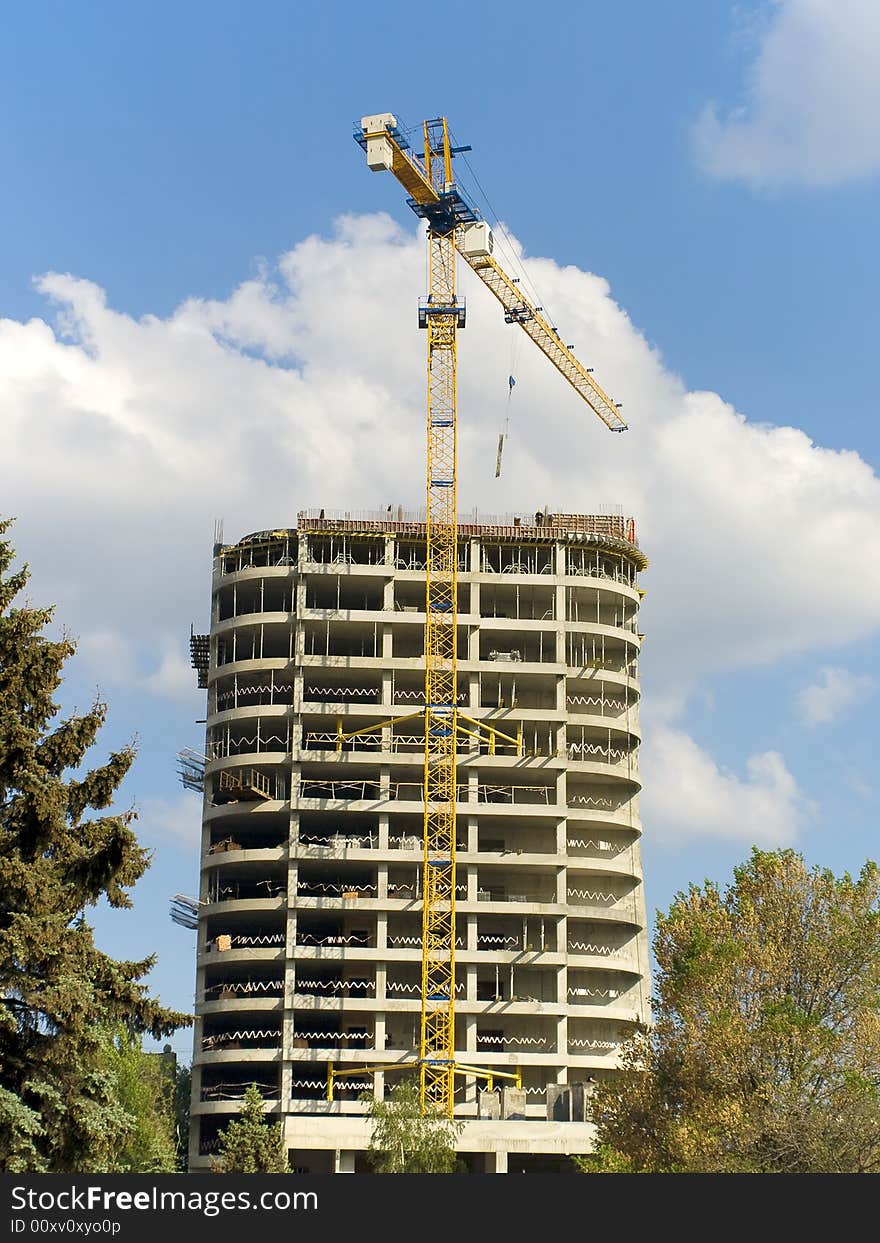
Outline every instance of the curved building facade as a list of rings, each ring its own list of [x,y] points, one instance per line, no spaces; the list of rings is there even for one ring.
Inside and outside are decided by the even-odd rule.
[[[371,1071],[341,1079],[327,1101],[327,1070],[404,1064],[419,1046],[423,741],[417,712],[424,701],[425,527],[407,516],[332,517],[301,513],[296,529],[260,533],[215,549],[211,630],[203,667],[208,695],[190,1167],[204,1169],[247,1084],[255,1081],[284,1128],[292,1168],[306,1172],[360,1171],[369,1137],[363,1093],[383,1095],[397,1074]],[[590,1149],[579,1089],[615,1072],[618,1046],[647,1015],[648,963],[639,822],[639,573],[646,566],[630,521],[612,516],[543,514],[460,524],[458,689],[461,707],[523,741],[520,748],[463,737],[458,770],[456,1046],[463,1063],[521,1069],[524,1095],[482,1096],[474,1079],[461,1079],[455,1110],[466,1123],[461,1142],[462,1159],[475,1171],[563,1169],[568,1156]]]

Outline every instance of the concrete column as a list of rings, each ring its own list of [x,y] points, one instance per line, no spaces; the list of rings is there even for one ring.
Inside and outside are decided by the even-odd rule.
[[[292,1092],[293,1064],[292,1060],[283,1060],[281,1068],[280,1081],[282,1114],[289,1108]],[[292,1037],[295,1033],[293,1029],[293,1016],[292,1011],[285,1017],[284,1032],[285,1047],[289,1048],[288,1036]]]
[[[508,1154],[506,1149],[486,1154],[486,1173],[504,1174],[508,1174]]]
[[[301,539],[298,544],[297,575],[294,584],[294,590],[292,602],[294,612],[300,618],[305,607],[306,595],[306,582],[304,576],[304,567],[308,558],[307,539]],[[294,649],[295,653],[302,654],[304,650],[303,641],[303,628],[298,626],[298,640]]]
[[[473,661],[479,660],[480,628],[478,623],[469,627],[467,651],[467,659]],[[478,585],[475,584],[471,589],[478,592]]]
[[[472,573],[478,568],[479,562],[479,556],[478,552],[479,546],[479,540],[475,538],[471,538],[466,545],[465,554],[465,563],[466,567],[463,573]]]

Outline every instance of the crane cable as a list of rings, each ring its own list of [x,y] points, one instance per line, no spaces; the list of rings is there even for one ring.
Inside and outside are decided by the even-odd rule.
[[[498,437],[495,473],[495,479],[499,478],[501,474],[503,448],[505,440],[509,437],[510,423],[510,407],[513,389],[516,383],[513,373],[511,372],[508,378],[508,392],[505,410],[504,426]]]
[[[522,337],[517,333],[511,338],[510,369],[508,377],[508,389],[505,410],[505,416],[503,429],[498,438],[495,474],[496,479],[501,476],[503,447],[510,434],[510,419],[512,394],[517,381],[515,377],[518,355]]]
[[[462,159],[486,207],[493,229],[506,243],[509,252],[506,257],[510,266],[519,272],[520,279],[527,287],[536,305],[542,305],[542,299],[532,279],[518,255],[512,239],[489,199],[466,154],[460,153],[458,157]],[[450,132],[457,145],[458,139]],[[544,313],[548,314],[545,304],[543,305]]]
[[[519,273],[519,282],[525,286],[531,298],[533,305],[539,308],[547,315],[546,307],[536,286],[519,255],[513,241],[490,201],[486,192],[466,155],[460,152],[459,156],[466,167],[476,187],[477,193],[474,197],[479,196],[484,204],[494,231],[505,244],[498,247],[504,254],[508,267]],[[501,477],[504,444],[509,437],[512,392],[516,382],[516,367],[521,338],[517,332],[511,339],[510,369],[508,377],[508,389],[503,430],[499,433],[496,452],[495,479]],[[453,141],[459,141],[452,134]]]

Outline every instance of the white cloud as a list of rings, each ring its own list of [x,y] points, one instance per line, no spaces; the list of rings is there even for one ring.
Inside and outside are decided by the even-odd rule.
[[[113,309],[97,286],[69,275],[44,276],[38,286],[58,306],[58,322],[0,320],[0,419],[5,435],[0,481],[4,509],[21,515],[15,538],[35,570],[31,595],[59,603],[58,619],[83,637],[81,650],[99,681],[108,670],[148,692],[185,696],[196,681],[184,658],[189,624],[208,625],[213,518],[223,514],[227,539],[269,527],[294,525],[297,509],[315,506],[350,509],[423,504],[424,338],[415,325],[415,301],[424,279],[423,238],[381,216],[343,218],[330,238],[309,237],[283,256],[276,270],[248,282],[224,301],[189,300],[168,318],[133,318]],[[800,429],[754,424],[712,392],[687,392],[612,299],[604,279],[538,258],[528,265],[542,298],[598,377],[625,406],[632,431],[611,437],[538,352],[521,343],[503,478],[494,480],[495,440],[505,412],[512,335],[493,300],[467,269],[461,275],[470,310],[460,349],[460,508],[465,511],[587,510],[612,500],[636,515],[651,563],[642,625],[649,635],[643,663],[649,699],[679,706],[710,675],[747,667],[869,636],[880,626],[880,565],[862,554],[880,539],[880,480],[858,453],[817,447]],[[789,840],[797,825],[798,796],[784,762],[772,752],[752,758],[744,779],[724,772],[681,731],[667,728],[655,744],[677,805],[654,813],[691,831],[720,832]],[[856,594],[818,589],[828,573],[861,584]],[[706,787],[723,793],[723,812],[698,794]],[[669,776],[671,759],[683,765],[678,784]]]
[[[857,770],[849,766],[844,766],[841,771],[844,785],[864,801],[874,801],[874,789],[861,775]]]
[[[137,833],[149,844],[158,841],[165,841],[192,851],[198,848],[201,839],[202,817],[202,798],[194,792],[185,791],[174,799],[152,797],[144,799],[138,808]]]
[[[76,660],[78,668],[87,672],[100,688],[117,685],[144,691],[161,698],[177,700],[192,705],[196,684],[196,675],[185,652],[185,640],[166,633],[156,636],[147,629],[142,635],[130,638],[103,627],[86,633],[78,637]]]
[[[722,114],[714,101],[706,106],[694,129],[695,149],[703,169],[718,178],[739,179],[756,186],[833,185],[880,171],[880,8],[875,0],[776,0],[771,18],[764,26],[755,60],[748,71],[743,104]]]
[[[77,657],[81,664],[93,672],[99,685],[127,683],[137,679],[136,662],[132,644],[119,634],[106,629],[95,629],[77,639]]]
[[[829,723],[839,717],[845,710],[868,697],[875,688],[875,681],[870,675],[856,675],[845,669],[825,666],[818,671],[817,680],[799,692],[798,701],[803,720],[810,725]]]
[[[702,838],[724,839],[763,846],[791,845],[811,809],[780,753],[771,750],[747,758],[744,778],[722,768],[685,731],[659,722],[647,737],[642,756],[642,816],[647,834],[666,841]]]
[[[308,238],[283,257],[273,283],[263,276],[222,302],[188,301],[166,320],[150,316],[138,321],[112,309],[94,284],[69,276],[49,275],[39,285],[59,306],[65,337],[41,321],[0,321],[0,415],[6,436],[0,488],[6,509],[22,515],[17,538],[35,568],[34,593],[59,602],[59,617],[76,633],[123,634],[136,650],[138,676],[149,676],[162,661],[162,636],[175,633],[183,646],[190,621],[204,625],[209,602],[211,533],[214,516],[225,516],[227,537],[294,522],[297,509],[312,506],[351,508],[423,504],[424,341],[415,324],[414,303],[425,273],[422,238],[380,217],[342,219],[331,239]],[[646,664],[659,694],[697,682],[705,674],[754,664],[868,635],[880,624],[880,565],[864,561],[860,550],[880,539],[880,481],[857,453],[820,448],[798,429],[755,425],[713,393],[685,391],[594,275],[539,259],[529,265],[542,297],[602,380],[625,405],[632,431],[611,437],[536,350],[521,348],[503,479],[494,480],[495,437],[504,415],[512,329],[469,270],[462,273],[470,314],[460,349],[461,510],[585,509],[609,500],[636,514],[653,568],[646,576]],[[826,568],[861,583],[857,597],[814,590]],[[173,666],[174,685],[184,688],[182,657]],[[159,684],[168,686],[173,667],[167,663]],[[34,452],[34,427],[41,427],[40,452]]]
[[[189,661],[182,650],[183,644],[166,634],[161,641],[161,658],[158,668],[144,679],[144,685],[147,690],[154,694],[192,704],[194,689],[196,685],[196,675]]]

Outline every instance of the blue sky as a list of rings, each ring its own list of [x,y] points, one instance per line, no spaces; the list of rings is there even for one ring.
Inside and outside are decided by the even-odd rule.
[[[142,751],[125,791],[142,808],[141,833],[157,854],[128,915],[96,914],[99,935],[119,954],[160,953],[154,985],[171,1004],[190,1007],[193,939],[167,919],[168,894],[196,888],[195,823],[173,775],[177,747],[198,743],[205,704],[185,666],[189,623],[208,619],[212,520],[225,516],[227,537],[293,521],[298,507],[419,504],[423,357],[413,314],[423,279],[416,225],[392,180],[369,175],[350,133],[353,119],[389,108],[409,124],[445,112],[494,206],[528,257],[528,271],[551,296],[561,328],[624,406],[632,427],[625,445],[585,422],[544,362],[516,352],[482,290],[467,288],[470,327],[462,346],[463,502],[491,512],[562,501],[583,509],[617,500],[636,515],[652,567],[645,576],[645,862],[649,908],[663,907],[690,879],[725,878],[753,841],[795,843],[813,861],[850,870],[874,853],[875,721],[880,582],[871,554],[880,526],[875,366],[880,93],[875,80],[880,18],[869,0],[627,2],[560,5],[551,15],[519,3],[471,5],[446,31],[413,6],[385,2],[375,17],[356,5],[35,3],[5,12],[0,40],[0,222],[6,243],[0,274],[0,510],[17,513],[16,545],[34,569],[33,596],[58,601],[59,616],[82,640],[64,695],[82,706],[98,687],[111,703],[105,746],[137,733]],[[487,465],[513,357],[518,368],[508,478],[496,488]],[[366,447],[379,431],[390,451],[377,460]]]

